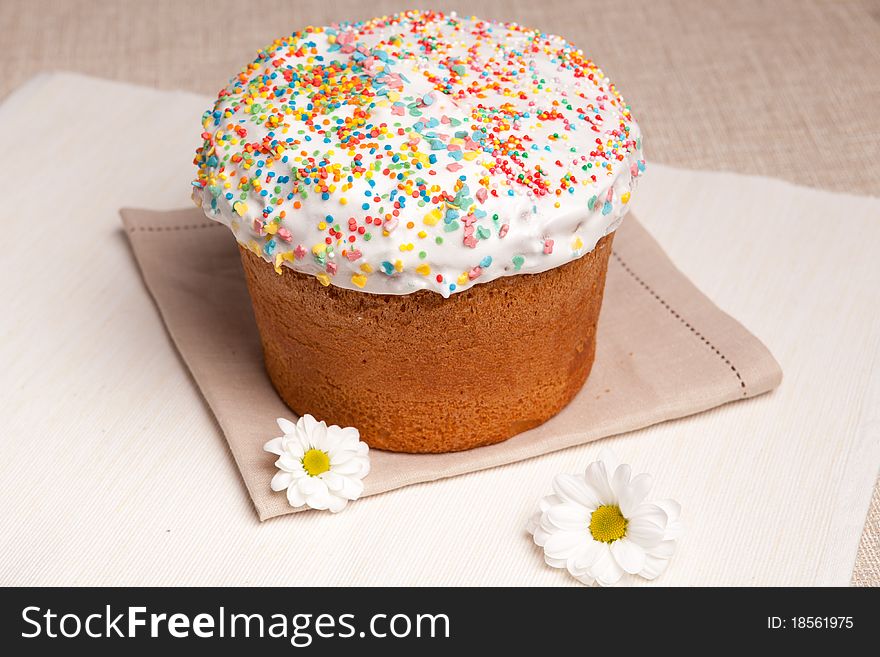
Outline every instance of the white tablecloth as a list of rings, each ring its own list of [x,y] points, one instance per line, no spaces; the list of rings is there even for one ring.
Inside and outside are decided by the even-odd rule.
[[[186,205],[201,114],[210,101],[197,95],[162,92],[70,75],[37,77],[0,106],[3,248],[0,257],[0,365],[0,450],[0,584],[275,584],[355,584],[526,585],[575,583],[563,573],[547,568],[522,527],[557,472],[581,470],[607,444],[638,469],[654,474],[656,494],[680,500],[689,529],[669,570],[656,584],[847,585],[880,459],[880,220],[880,200],[821,192],[757,177],[683,171],[652,163],[635,197],[635,211],[684,271],[713,299],[764,340],[784,368],[785,380],[775,393],[685,419],[496,469],[400,490],[359,501],[341,514],[304,513],[259,524],[219,429],[176,353],[138,275],[116,212],[123,205],[164,209]]]

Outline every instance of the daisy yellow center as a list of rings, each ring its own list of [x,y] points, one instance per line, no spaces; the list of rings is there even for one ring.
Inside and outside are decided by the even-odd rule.
[[[303,466],[308,475],[314,477],[326,472],[330,469],[330,461],[329,456],[325,451],[313,448],[305,452],[302,461]]]
[[[592,513],[590,521],[589,528],[592,537],[597,541],[607,543],[611,543],[625,536],[626,532],[627,522],[617,505],[604,505],[599,507]]]

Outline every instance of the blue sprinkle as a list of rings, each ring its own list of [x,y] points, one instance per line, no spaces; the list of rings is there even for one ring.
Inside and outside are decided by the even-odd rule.
[[[607,201],[606,201],[604,205],[602,210],[602,214],[605,215],[609,214],[611,211],[613,206],[612,206],[611,202]]]
[[[489,267],[491,265],[492,261],[492,257],[490,256],[485,256],[480,262],[480,267],[484,269]]]

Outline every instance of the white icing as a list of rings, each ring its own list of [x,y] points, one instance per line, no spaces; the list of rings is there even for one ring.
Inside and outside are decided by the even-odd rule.
[[[300,32],[268,48],[247,75],[250,87],[232,80],[226,94],[204,118],[205,130],[214,136],[200,150],[200,187],[194,183],[193,197],[209,217],[229,226],[240,243],[253,247],[268,261],[318,276],[333,285],[378,294],[406,294],[425,289],[445,295],[508,275],[541,272],[563,265],[591,251],[600,238],[616,229],[629,207],[627,200],[643,167],[639,129],[599,69],[560,67],[558,52],[581,55],[560,38],[473,19],[435,18],[411,12],[389,25],[379,22],[343,27],[338,33],[351,45],[339,49],[327,31]],[[275,109],[293,108],[274,129],[266,124],[270,113],[245,113],[242,103],[244,93],[256,94],[266,73],[272,85],[288,86],[280,71],[287,67],[326,65],[338,60],[373,84],[390,74],[401,76],[401,90],[378,84],[390,94],[376,96],[364,129],[385,124],[393,134],[375,142],[378,150],[349,149],[332,133],[329,144],[309,129],[299,113],[308,101],[301,80],[292,97],[256,99]],[[350,167],[357,152],[368,167],[377,153],[425,158],[434,155],[437,161],[421,169],[402,170],[406,179],[422,178],[429,185],[454,195],[456,182],[464,175],[469,193],[452,230],[442,217],[431,226],[423,221],[432,209],[448,210],[442,202],[422,205],[409,196],[396,222],[366,225],[363,218],[391,211],[391,196],[399,182],[373,170],[371,187],[365,173],[353,178],[345,191],[346,171],[328,199],[301,181],[309,196],[288,197],[302,150],[335,166]],[[487,126],[472,119],[479,105],[496,110],[502,106],[521,115],[498,134],[501,140],[522,139],[528,158],[520,160],[529,171],[542,167],[550,192],[542,196],[498,170],[487,169],[505,159],[516,177],[523,169],[506,156],[477,147],[470,137],[475,129]],[[273,162],[259,154],[248,171],[228,160],[247,143],[262,142],[271,132],[282,146]],[[442,93],[427,76],[449,77],[450,56],[470,59],[452,94]],[[416,53],[411,57],[392,57],[390,64],[364,57],[392,35],[400,35],[403,43],[383,50]],[[267,196],[250,189],[241,205],[238,178],[259,173]],[[473,83],[493,81],[512,91],[487,90],[482,96],[453,94]],[[316,260],[312,248],[326,243],[328,214],[343,238],[332,237],[331,251]],[[417,39],[432,34],[449,47],[441,52],[421,53]],[[344,103],[316,119],[350,119],[357,107]],[[265,233],[265,222],[274,220],[283,209],[287,216],[274,226],[288,232],[290,242]],[[614,143],[614,157],[591,156],[597,139]],[[314,43],[313,59],[289,54],[305,43]],[[476,238],[466,245],[464,219],[470,211]],[[567,172],[576,176],[570,191],[554,192]],[[369,241],[348,227],[349,217],[372,234]],[[569,122],[541,119],[539,113],[555,109]],[[467,156],[454,160],[447,145],[456,140]],[[292,177],[275,195],[275,181],[284,176]],[[417,109],[421,116],[411,116],[409,105],[431,103]],[[424,22],[416,35],[409,32],[412,21]],[[575,76],[575,69],[593,74],[594,80]],[[248,136],[239,140],[233,129],[244,127]],[[541,90],[530,83],[535,78],[546,81]],[[350,253],[350,234],[360,257]],[[403,147],[415,142],[419,156]],[[398,262],[390,276],[383,267]],[[526,72],[510,76],[520,63]],[[207,162],[211,152],[218,158],[213,166]],[[436,127],[416,126],[434,119]],[[396,124],[410,131],[398,136]],[[456,138],[454,133],[465,131],[469,138]],[[287,138],[299,139],[299,144],[284,144]],[[522,60],[512,67],[505,57]],[[263,211],[269,205],[274,209],[266,218]],[[225,143],[217,135],[232,136]],[[529,52],[536,42],[540,51]]]

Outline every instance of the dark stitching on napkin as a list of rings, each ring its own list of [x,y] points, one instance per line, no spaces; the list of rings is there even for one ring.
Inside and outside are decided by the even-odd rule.
[[[675,310],[646,283],[626,264],[615,250],[611,253],[619,263],[630,276],[676,318],[717,355],[721,358],[724,363],[728,365],[738,380],[743,391],[743,396],[747,396],[746,385],[742,377],[736,368],[725,355],[721,352],[706,338],[698,331]]]
[[[214,222],[209,223],[188,225],[158,226],[143,226],[133,227],[128,230],[132,233],[137,231],[146,232],[173,231],[199,229],[220,226],[221,224]]]

